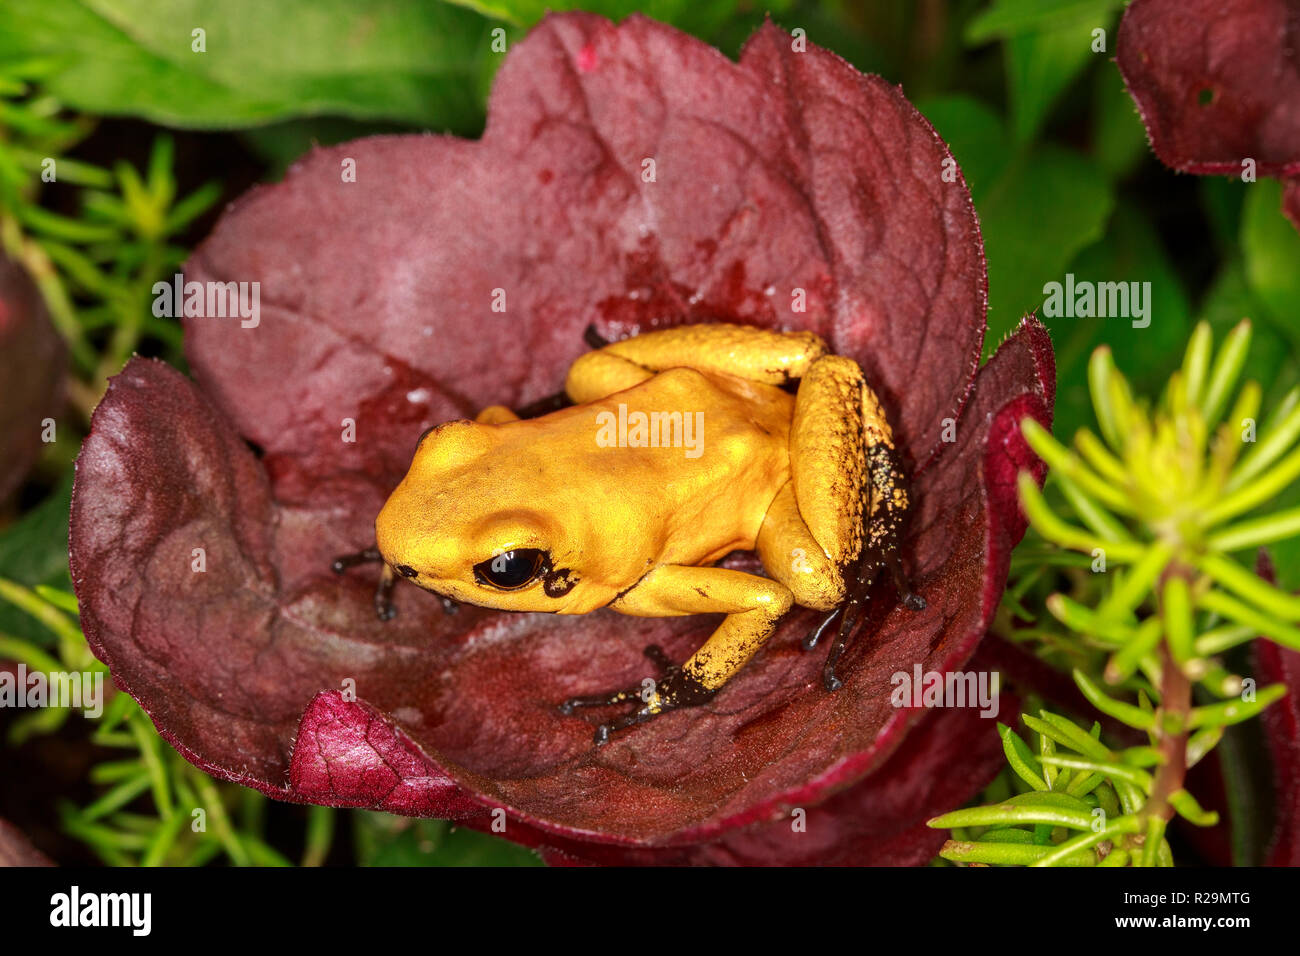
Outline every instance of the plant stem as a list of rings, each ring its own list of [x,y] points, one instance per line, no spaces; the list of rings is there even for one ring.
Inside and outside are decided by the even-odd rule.
[[[1168,822],[1175,811],[1169,802],[1170,795],[1182,789],[1186,770],[1187,725],[1191,704],[1191,683],[1163,645],[1160,652],[1162,662],[1161,683],[1161,714],[1156,722],[1158,745],[1163,761],[1156,772],[1150,798],[1141,812],[1147,817],[1156,816]],[[1170,733],[1168,726],[1171,722],[1179,729],[1176,733]]]

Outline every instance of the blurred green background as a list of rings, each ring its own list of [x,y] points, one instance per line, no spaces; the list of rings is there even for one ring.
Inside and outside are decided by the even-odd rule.
[[[68,406],[59,435],[19,494],[0,506],[0,577],[30,590],[0,603],[0,658],[44,653],[74,665],[85,657],[58,609],[68,596],[66,534],[71,465],[104,381],[133,350],[184,366],[177,325],[148,316],[148,287],[172,271],[211,227],[221,206],[258,181],[273,181],[308,148],[378,132],[435,130],[477,136],[502,45],[518,40],[546,9],[587,9],[617,18],[637,10],[690,31],[734,57],[765,16],[902,87],[951,147],[971,187],[983,231],[989,274],[989,352],[1042,297],[1043,283],[1065,278],[1152,283],[1151,327],[1135,330],[1127,320],[1048,318],[1059,366],[1056,434],[1066,437],[1091,419],[1084,367],[1093,348],[1105,342],[1139,391],[1154,394],[1177,365],[1195,320],[1210,320],[1218,340],[1244,315],[1256,322],[1247,375],[1265,386],[1264,410],[1300,380],[1300,236],[1280,214],[1278,184],[1176,175],[1156,161],[1112,59],[1121,0],[918,0],[911,2],[696,0],[545,2],[541,0],[373,0],[361,5],[348,0],[5,0],[0,9],[0,227],[9,256],[48,265],[47,300],[73,355]],[[205,834],[191,833],[176,808],[212,784],[159,741],[146,717],[128,701],[95,732],[66,714],[0,715],[0,810],[62,861],[453,864],[538,862],[529,851],[439,822],[284,806],[224,784],[214,792],[226,821]],[[1295,540],[1275,549],[1283,584],[1300,588],[1300,555]],[[59,183],[41,183],[40,158],[60,157]],[[206,53],[192,51],[194,27],[203,27]],[[1105,52],[1093,52],[1095,29],[1104,30]],[[1278,505],[1296,504],[1294,487]]]

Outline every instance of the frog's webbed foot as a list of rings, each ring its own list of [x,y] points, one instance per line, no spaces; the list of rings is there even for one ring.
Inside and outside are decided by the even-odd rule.
[[[379,550],[375,546],[357,552],[336,557],[331,563],[331,569],[337,574],[344,574],[349,568],[364,564],[378,563],[383,564],[379,582],[376,588],[373,601],[377,617],[382,621],[389,621],[397,615],[392,600],[392,592],[397,579],[392,568],[386,564]],[[458,604],[447,596],[439,595],[445,614],[453,614],[457,612]]]
[[[707,688],[679,666],[672,663],[657,644],[645,647],[644,654],[660,669],[659,681],[648,679],[633,687],[602,694],[573,697],[563,702],[559,707],[561,714],[570,715],[579,708],[607,706],[631,702],[640,704],[635,709],[597,727],[593,741],[599,746],[607,742],[612,733],[647,721],[670,710],[703,704],[713,697],[716,692]]]

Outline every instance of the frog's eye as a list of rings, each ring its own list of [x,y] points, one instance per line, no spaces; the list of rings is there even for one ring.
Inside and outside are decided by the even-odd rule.
[[[523,587],[535,579],[543,568],[545,553],[538,549],[515,549],[498,555],[474,566],[477,580],[502,590],[515,590]]]

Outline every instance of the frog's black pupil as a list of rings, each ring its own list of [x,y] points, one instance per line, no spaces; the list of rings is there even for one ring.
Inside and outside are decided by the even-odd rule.
[[[487,582],[498,588],[510,590],[519,588],[533,580],[539,569],[542,559],[542,551],[535,549],[516,549],[496,556],[477,565],[476,569]]]

